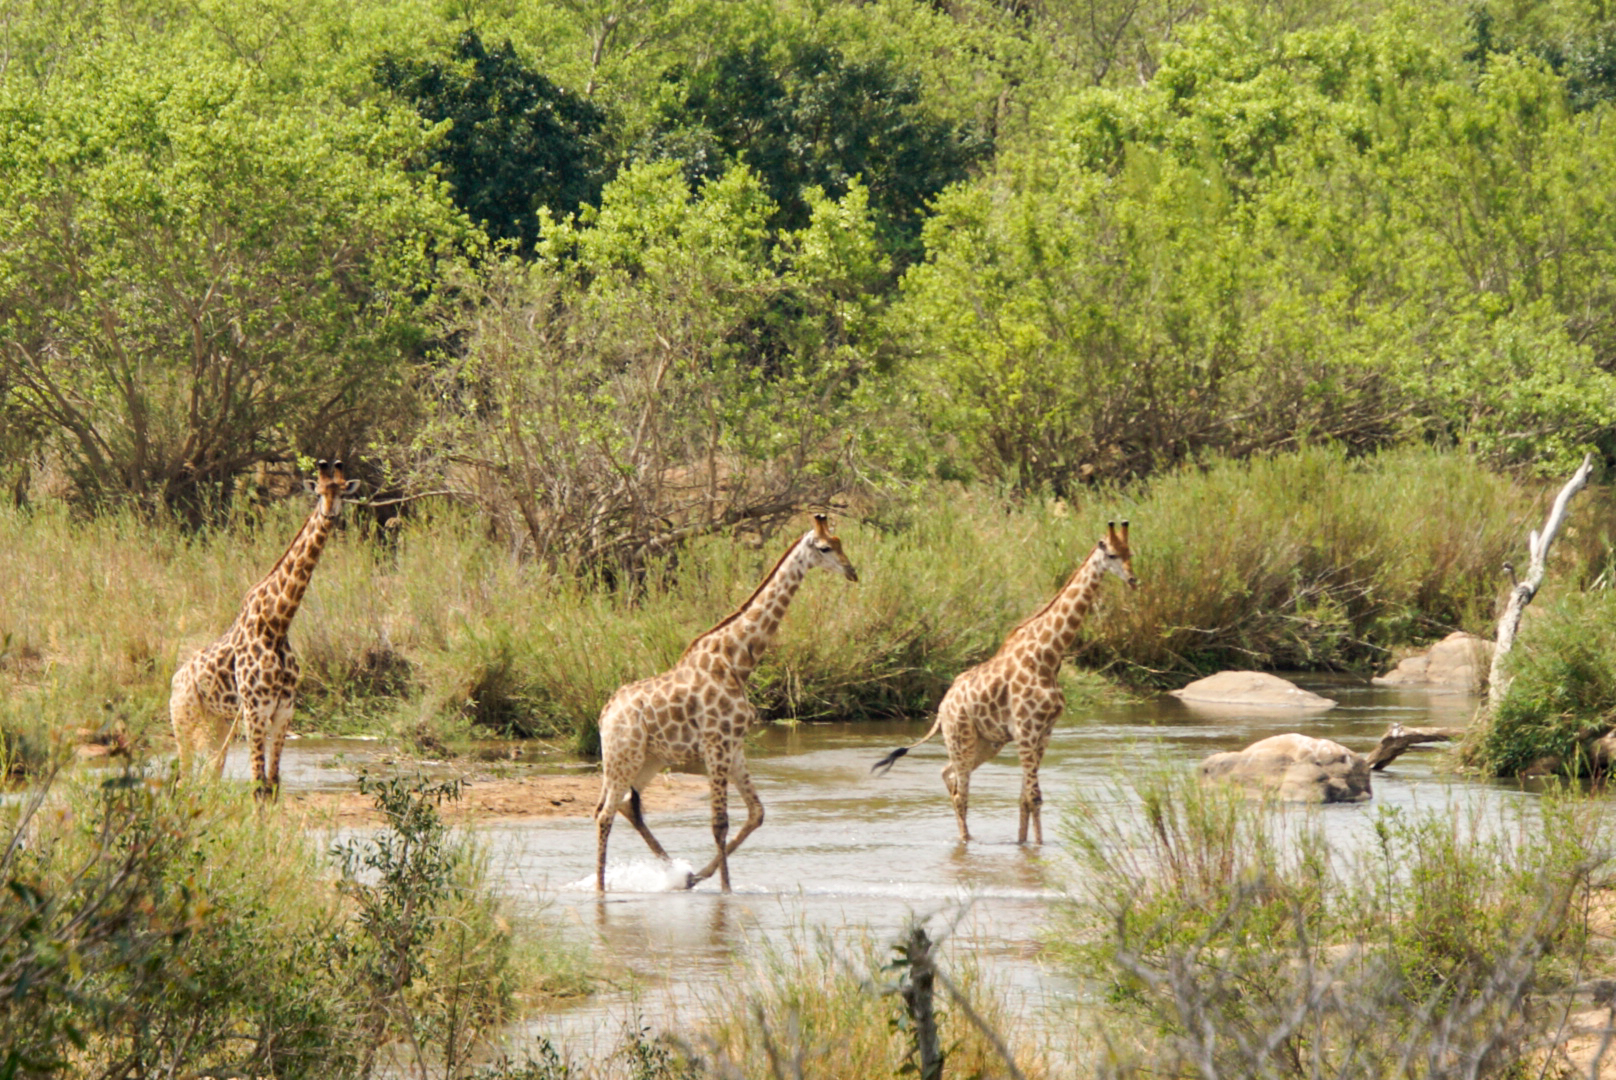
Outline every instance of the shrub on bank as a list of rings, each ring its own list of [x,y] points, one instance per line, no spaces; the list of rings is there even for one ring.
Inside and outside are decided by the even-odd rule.
[[[1537,611],[1530,609],[1508,660],[1509,687],[1502,701],[1469,733],[1462,752],[1469,763],[1495,775],[1512,776],[1531,770],[1583,776],[1596,764],[1589,759],[1588,742],[1610,730],[1616,719],[1616,597],[1606,587],[1588,592],[1569,592]]]
[[[179,789],[136,770],[45,787],[7,812],[0,898],[0,1075],[23,1077],[90,1076],[107,1078],[204,1073],[320,1077],[367,1076],[378,1056],[422,1054],[451,1063],[505,1015],[518,977],[510,937],[469,846],[443,833],[429,788],[396,781],[375,793],[389,826],[375,837],[348,840],[334,869],[312,836],[282,810],[265,813],[223,786],[192,785]]]

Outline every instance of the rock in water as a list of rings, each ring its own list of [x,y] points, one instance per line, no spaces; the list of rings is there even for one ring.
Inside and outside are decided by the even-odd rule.
[[[1447,692],[1478,693],[1490,665],[1494,642],[1459,630],[1435,644],[1426,652],[1404,658],[1389,672],[1372,680],[1374,684],[1383,686],[1421,688]]]
[[[1211,755],[1197,766],[1201,779],[1233,782],[1260,792],[1273,792],[1283,801],[1325,803],[1362,801],[1371,798],[1370,769],[1366,758],[1332,741],[1291,733],[1268,737],[1238,752],[1227,752]]]
[[[1171,694],[1188,704],[1308,710],[1321,710],[1333,708],[1337,702],[1305,690],[1282,678],[1268,673],[1252,671],[1226,671],[1201,679]]]

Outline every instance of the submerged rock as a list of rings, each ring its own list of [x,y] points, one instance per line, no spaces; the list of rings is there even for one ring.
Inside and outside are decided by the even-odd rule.
[[[1202,705],[1319,710],[1333,708],[1337,702],[1305,690],[1282,678],[1268,673],[1252,671],[1225,671],[1199,680],[1170,694],[1189,704]]]
[[[1478,693],[1490,667],[1494,643],[1490,640],[1457,630],[1435,644],[1426,652],[1405,658],[1390,671],[1371,680],[1376,685],[1396,687],[1422,688],[1446,692]]]
[[[1202,779],[1231,782],[1262,792],[1273,792],[1283,801],[1320,803],[1355,802],[1371,798],[1370,769],[1366,758],[1332,741],[1289,732],[1266,738],[1240,751],[1215,754],[1200,762],[1197,773]]]

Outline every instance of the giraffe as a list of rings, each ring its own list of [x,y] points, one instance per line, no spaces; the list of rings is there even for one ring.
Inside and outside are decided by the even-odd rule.
[[[932,729],[918,742],[891,752],[871,769],[884,773],[896,760],[942,731],[950,762],[941,771],[954,809],[962,842],[970,842],[967,815],[970,774],[1009,743],[1015,742],[1023,771],[1018,843],[1026,844],[1030,818],[1038,844],[1043,844],[1038,770],[1056,722],[1066,706],[1056,676],[1081,622],[1095,601],[1104,575],[1110,572],[1136,588],[1128,539],[1128,521],[1107,523],[1106,535],[1049,604],[1014,628],[994,657],[960,674],[945,693]]]
[[[318,461],[318,478],[304,483],[318,497],[315,508],[272,570],[247,593],[239,614],[224,635],[180,665],[171,682],[170,712],[182,774],[190,773],[194,755],[203,754],[217,776],[221,774],[231,736],[239,724],[249,738],[256,798],[274,798],[278,792],[280,756],[291,717],[300,668],[288,645],[287,632],[346,498],[358,488],[359,480],[345,480],[343,462]]]
[[[719,871],[723,892],[731,891],[728,857],[763,823],[764,811],[743,758],[743,738],[758,716],[746,696],[746,685],[762,654],[775,636],[784,612],[810,569],[834,570],[855,583],[859,578],[836,536],[830,534],[825,514],[815,514],[812,529],[792,544],[744,603],[714,627],[694,640],[670,671],[620,687],[604,707],[599,722],[602,756],[602,787],[594,815],[597,829],[597,891],[604,892],[608,837],[616,814],[621,810],[658,858],[668,862],[670,857],[645,824],[639,791],[664,767],[704,762],[710,781],[712,830],[718,853],[700,873],[689,875],[688,888]],[[733,782],[745,802],[748,817],[739,832],[728,843],[728,785]]]

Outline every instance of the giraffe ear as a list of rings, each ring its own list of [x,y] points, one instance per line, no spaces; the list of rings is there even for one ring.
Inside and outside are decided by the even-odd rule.
[[[361,482],[358,478],[347,481],[344,485],[342,494],[346,497],[350,497],[354,495],[358,492]]]
[[[827,515],[823,513],[817,513],[813,515],[814,527],[815,532],[820,539],[828,541],[831,537],[828,528],[828,523]]]
[[[305,492],[312,494],[317,493],[318,489],[315,479],[305,477],[302,481]]]

